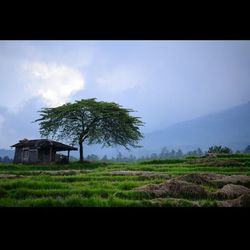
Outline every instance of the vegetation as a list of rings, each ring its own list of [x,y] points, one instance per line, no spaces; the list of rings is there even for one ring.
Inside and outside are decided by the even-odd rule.
[[[232,150],[231,149],[227,147],[217,146],[213,146],[209,148],[208,153],[216,153],[221,154],[219,153],[226,154],[232,154]]]
[[[250,176],[250,155],[239,155],[227,156],[227,155],[215,157],[198,157],[194,159],[180,159],[149,161],[133,163],[127,163],[83,162],[85,163],[74,162],[67,165],[29,165],[6,163],[0,163],[0,206],[11,206],[23,207],[36,206],[40,207],[63,206],[95,206],[99,207],[106,206],[165,206],[169,207],[202,206],[217,206],[222,199],[220,196],[216,197],[209,197],[181,194],[177,197],[170,196],[166,196],[158,198],[147,192],[139,192],[135,189],[149,184],[159,185],[169,179],[194,173],[215,173],[228,176],[235,175],[243,175]],[[219,190],[217,186],[206,183],[202,187],[211,193],[215,193]],[[160,175],[149,175],[149,173],[157,173]],[[119,170],[122,174],[114,174]],[[250,187],[250,183],[246,183],[246,187]],[[237,162],[242,165],[233,165]]]
[[[115,103],[111,102],[99,102],[94,98],[92,99],[83,99],[74,103],[67,103],[61,106],[53,108],[42,108],[40,111],[40,118],[34,121],[39,123],[41,136],[46,137],[50,136],[59,140],[68,140],[73,145],[79,144],[80,160],[83,161],[83,143],[86,142],[89,144],[102,144],[103,146],[120,145],[128,149],[129,146],[138,147],[139,140],[143,137],[139,129],[144,123],[137,117],[130,116],[130,112],[135,112],[131,109],[126,109]]]
[[[156,161],[167,160],[175,160],[180,161],[178,160],[186,158],[189,159],[194,159],[198,157],[204,156],[204,157],[209,153],[213,153],[217,154],[218,157],[220,153],[221,155],[227,154],[229,158],[233,152],[230,148],[226,147],[218,146],[214,146],[210,147],[208,152],[206,151],[202,151],[199,147],[195,150],[189,151],[185,153],[180,149],[176,150],[173,149],[169,151],[167,147],[163,147],[160,152],[161,153],[154,153],[150,155],[146,155],[138,157],[134,155],[130,154],[129,156],[125,156],[120,152],[118,153],[116,157],[114,157],[114,156],[110,158],[106,155],[103,156],[103,158],[99,158],[96,154],[87,155],[86,160],[93,161],[97,161],[99,160],[113,162],[129,162],[144,161],[142,162],[154,161],[154,164]],[[248,146],[242,153],[247,154]],[[238,154],[242,154],[240,153],[242,152],[238,150],[234,153]]]
[[[7,156],[3,156],[5,157],[0,157],[0,162],[7,163],[12,162],[12,159]]]
[[[244,152],[242,153],[246,154],[250,154],[250,145],[248,145],[244,150]]]

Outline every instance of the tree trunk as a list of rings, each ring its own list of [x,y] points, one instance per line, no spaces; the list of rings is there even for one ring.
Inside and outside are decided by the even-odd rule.
[[[80,162],[83,162],[84,159],[83,154],[83,141],[80,141],[79,144],[80,148],[79,146],[80,156]]]

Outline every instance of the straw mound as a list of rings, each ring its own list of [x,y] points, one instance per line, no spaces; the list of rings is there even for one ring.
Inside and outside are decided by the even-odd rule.
[[[206,197],[207,193],[204,188],[198,185],[184,181],[173,179],[171,180],[166,182],[162,184],[151,184],[136,188],[133,190],[140,192],[147,192],[155,195],[155,197],[161,197],[165,196],[180,197],[180,196],[197,198],[200,197]]]
[[[230,176],[226,176],[221,179],[212,180],[211,183],[216,185],[218,187],[222,187],[227,184],[237,184],[245,186],[250,186],[250,176],[240,175],[234,175]]]
[[[189,174],[181,176],[176,178],[178,180],[180,180],[197,184],[204,184],[208,183],[213,180],[219,180],[224,178],[226,176],[217,174],[209,173],[192,173],[194,174]]]
[[[240,196],[244,194],[250,193],[250,189],[241,185],[228,184],[226,185],[214,194],[215,197],[220,198],[226,198],[230,199],[231,198],[235,198]]]
[[[221,201],[217,202],[217,206],[220,207],[250,207],[250,193],[246,193],[248,194],[244,194],[237,198],[232,200]]]

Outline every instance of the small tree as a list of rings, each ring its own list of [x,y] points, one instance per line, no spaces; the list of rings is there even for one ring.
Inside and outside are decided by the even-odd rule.
[[[197,150],[197,154],[198,156],[202,156],[203,154],[202,150],[199,148]]]
[[[124,108],[117,104],[112,102],[97,102],[95,98],[92,99],[83,99],[74,103],[67,103],[61,106],[53,108],[43,108],[39,111],[40,115],[39,119],[35,120],[35,122],[39,122],[40,128],[40,133],[42,137],[52,137],[52,139],[65,140],[69,141],[73,145],[79,144],[80,157],[80,161],[83,161],[83,145],[86,141],[87,145],[94,144],[101,144],[105,146],[119,145],[123,146],[128,150],[130,146],[135,147],[139,147],[138,144],[139,140],[143,137],[139,129],[144,123],[137,117],[130,116],[130,112],[134,112],[133,110]]]
[[[120,162],[123,161],[123,156],[121,152],[119,152],[116,157],[116,161]]]

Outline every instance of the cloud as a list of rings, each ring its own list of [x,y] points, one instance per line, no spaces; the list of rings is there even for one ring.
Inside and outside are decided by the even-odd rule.
[[[46,104],[53,107],[56,106],[61,105],[68,101],[71,96],[78,91],[85,89],[85,83],[84,78],[80,71],[71,67],[64,65],[65,64],[47,63],[34,62],[32,63],[26,63],[23,65],[23,69],[27,74],[29,81],[26,87],[31,96],[37,96],[41,97]]]
[[[131,89],[140,85],[144,82],[143,81],[142,75],[140,71],[137,67],[127,66],[118,66],[110,72],[106,72],[101,76],[96,79],[96,81],[100,87],[111,92],[122,92],[128,89]]]

